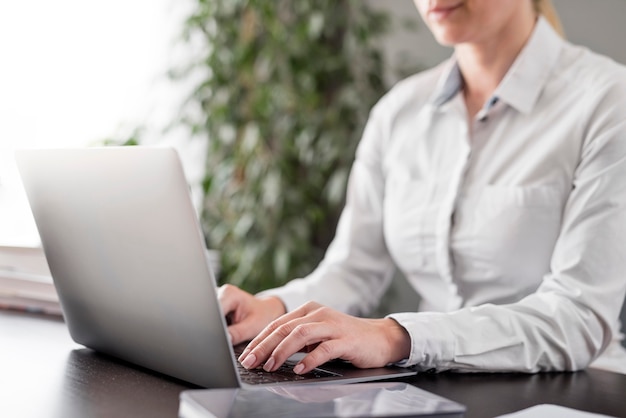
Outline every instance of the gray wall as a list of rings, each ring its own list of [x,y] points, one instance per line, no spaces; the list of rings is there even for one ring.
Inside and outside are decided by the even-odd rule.
[[[587,46],[594,51],[607,55],[619,62],[626,64],[626,0],[553,0],[563,24],[567,39],[574,43]]]

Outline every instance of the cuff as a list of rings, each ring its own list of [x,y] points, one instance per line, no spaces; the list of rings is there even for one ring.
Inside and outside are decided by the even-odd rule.
[[[411,352],[409,358],[395,364],[402,367],[415,367],[419,370],[429,370],[433,369],[440,371],[449,369],[454,357],[455,338],[448,325],[448,315],[444,313],[400,313],[388,315],[387,317],[393,319],[406,329],[411,339]]]

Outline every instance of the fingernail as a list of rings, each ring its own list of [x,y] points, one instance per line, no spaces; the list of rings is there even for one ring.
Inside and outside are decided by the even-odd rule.
[[[250,369],[252,366],[256,361],[256,357],[254,354],[250,354],[244,358],[243,362],[241,362],[242,366],[247,369]]]
[[[299,374],[303,371],[304,367],[305,367],[304,364],[300,363],[299,363],[293,368],[294,373]]]
[[[267,372],[271,372],[275,363],[275,361],[273,357],[270,357],[266,362],[263,367],[263,369]]]
[[[251,350],[248,348],[246,348],[237,359],[241,362],[247,355]]]

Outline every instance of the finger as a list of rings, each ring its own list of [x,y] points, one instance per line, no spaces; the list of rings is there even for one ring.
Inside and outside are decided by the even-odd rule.
[[[325,321],[323,315],[317,310],[306,315],[283,324],[277,327],[266,337],[261,341],[255,341],[255,345],[249,345],[239,358],[244,367],[251,368],[257,367],[264,363],[263,368],[268,371],[274,371],[284,363],[289,357],[295,353],[329,339],[341,337],[341,330],[331,322]]]
[[[218,299],[220,303],[222,310],[223,315],[225,316],[234,311],[235,311],[240,303],[240,299],[236,295],[236,291],[239,289],[231,285],[226,284],[218,288]]]
[[[276,337],[281,338],[281,330],[279,329],[276,333],[271,335],[253,351],[258,360],[263,354],[255,354],[259,351],[264,350],[264,344],[268,343],[268,347],[276,346],[271,352],[263,368],[267,371],[275,371],[292,355],[305,347],[310,347],[331,339],[336,338],[336,330],[324,322],[301,322],[297,325],[294,324],[298,321],[291,321],[294,323],[288,324],[294,328],[283,338],[277,342],[271,339]]]
[[[297,374],[304,374],[309,372],[315,368],[329,361],[337,358],[341,358],[346,348],[343,341],[340,339],[333,339],[324,341],[319,344],[297,364],[294,367],[293,371]]]
[[[253,338],[239,358],[239,361],[243,362],[247,354],[255,348],[278,328],[291,320],[295,319],[301,314],[299,308],[293,311],[285,314],[276,319],[271,322],[265,327]]]
[[[257,367],[268,359],[270,354],[276,347],[291,331],[291,330],[302,322],[293,322],[305,317],[312,311],[314,312],[322,306],[313,302],[309,302],[291,312],[285,314],[273,321],[258,334],[248,345],[238,359],[244,367],[249,369]],[[273,338],[269,340],[267,339],[274,333]],[[279,329],[281,334],[274,334]],[[263,344],[262,348],[258,348],[261,343]]]
[[[250,342],[238,359],[245,368],[250,369],[255,368],[266,361],[273,350],[291,331],[297,324],[291,324],[292,321],[283,324],[283,319],[274,321],[270,324],[256,337]],[[270,330],[268,335],[266,330]]]
[[[232,344],[235,345],[252,339],[255,335],[253,326],[251,326],[251,321],[243,321],[238,323],[234,323],[227,328]]]
[[[309,302],[292,311],[284,314],[273,321],[258,334],[251,342],[249,346],[250,349],[254,349],[260,342],[265,340],[268,336],[276,331],[280,327],[290,322],[306,316],[320,308],[322,306],[313,302]]]

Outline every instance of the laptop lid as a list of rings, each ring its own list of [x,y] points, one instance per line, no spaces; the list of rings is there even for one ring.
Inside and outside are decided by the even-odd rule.
[[[142,146],[68,149],[28,150],[16,151],[16,158],[71,337],[78,343],[124,360],[201,386],[213,388],[232,388],[241,386],[234,356],[217,296],[215,279],[207,261],[204,241],[178,154],[173,148]],[[397,368],[359,369],[338,364],[344,382],[363,381],[415,374],[410,370]]]
[[[75,342],[136,364],[206,387],[238,387],[230,346],[224,330],[224,322],[215,292],[215,282],[204,252],[204,243],[178,155],[174,149],[138,147],[32,150],[16,151],[16,158],[70,333]]]

